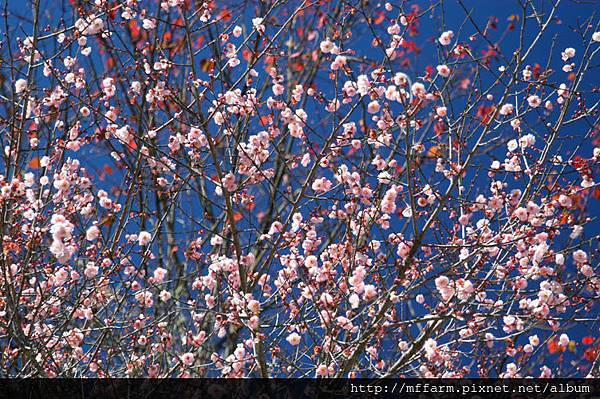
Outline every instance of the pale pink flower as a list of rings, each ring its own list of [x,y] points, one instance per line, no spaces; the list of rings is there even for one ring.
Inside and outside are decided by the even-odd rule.
[[[580,269],[581,273],[586,277],[590,278],[591,277],[595,275],[593,268],[589,265],[585,264],[587,265],[583,265]]]
[[[286,339],[289,344],[293,346],[298,346],[301,340],[301,336],[298,334],[294,332],[295,333],[290,334]]]
[[[354,293],[352,294],[351,294],[348,300],[351,305],[352,308],[354,309],[358,308],[358,307],[360,303],[360,299],[358,295]]]
[[[514,106],[512,104],[508,103],[501,105],[500,112],[499,110],[500,115],[506,116],[512,114],[514,110]]]
[[[149,244],[152,238],[151,234],[149,232],[145,231],[141,231],[138,235],[138,242],[140,246],[145,246]]]
[[[449,281],[448,277],[444,276],[440,276],[435,279],[435,284],[438,289],[444,288],[449,285]]]
[[[186,365],[188,366],[193,364],[195,359],[194,354],[193,354],[190,352],[186,353],[184,353],[184,354],[180,356],[181,361]]]
[[[152,19],[147,19],[147,18],[143,20],[142,27],[147,30],[152,30],[156,28],[156,21]]]
[[[27,86],[27,80],[23,79],[18,79],[15,83],[15,90],[16,94],[19,94],[26,90]]]
[[[346,65],[347,61],[347,57],[342,55],[337,55],[334,61],[331,65],[331,70],[335,70],[334,71],[339,69]]]
[[[328,179],[323,177],[315,180],[312,185],[312,189],[316,192],[326,192],[331,189],[332,185],[332,184]]]
[[[566,61],[575,56],[576,51],[574,48],[570,47],[568,48],[567,48],[561,53],[561,57],[563,61]]]
[[[93,241],[97,239],[100,233],[100,229],[96,226],[94,225],[87,229],[86,234],[86,239],[89,241]]]
[[[378,113],[380,109],[380,105],[379,102],[375,100],[376,101],[373,101],[368,104],[367,111],[372,114]]]
[[[316,372],[316,376],[319,377],[324,377],[328,375],[329,371],[327,365],[321,364],[317,367]]]
[[[258,316],[254,315],[249,320],[249,325],[251,329],[256,330],[260,327],[259,326],[260,320]]]
[[[449,30],[450,31],[446,31],[441,34],[438,40],[442,46],[446,46],[450,44],[452,39],[454,36],[454,35],[453,31]]]
[[[162,283],[164,280],[167,274],[167,270],[163,268],[159,267],[157,268],[156,268],[153,274],[154,280],[157,283]]]
[[[364,291],[363,296],[364,300],[368,301],[376,297],[377,295],[377,290],[374,285],[368,284],[364,286]]]
[[[84,275],[88,278],[92,278],[96,276],[98,273],[99,269],[93,262],[88,262],[84,271]]]
[[[514,363],[508,363],[506,367],[506,374],[505,372],[503,376],[506,377],[513,377],[517,375],[518,369],[517,365]]]
[[[426,90],[424,85],[420,82],[416,82],[412,84],[411,89],[411,93],[415,96],[420,98],[424,98],[426,94]]]
[[[171,293],[165,290],[162,290],[159,294],[159,298],[162,302],[166,302],[170,300],[171,297]]]
[[[578,250],[573,253],[573,257],[576,262],[581,263],[586,263],[588,258],[587,255],[587,253],[582,250]]]
[[[260,312],[260,304],[258,300],[253,299],[248,302],[248,308],[252,313],[257,314]]]
[[[565,347],[569,344],[570,340],[568,335],[563,333],[563,334],[560,335],[559,340],[559,345]]]
[[[449,76],[450,76],[451,71],[449,67],[447,65],[443,64],[444,65],[438,65],[436,68],[439,75],[446,78]]]
[[[277,83],[273,85],[272,90],[275,95],[278,96],[282,94],[283,94],[285,89],[283,85]]]
[[[536,95],[532,95],[527,98],[527,101],[530,107],[535,108],[541,105],[541,99]]]
[[[258,17],[257,18],[253,18],[252,21],[253,26],[259,34],[264,34],[265,30],[266,29],[264,23],[263,25],[264,18]]]
[[[320,42],[320,50],[324,53],[329,53],[333,50],[334,46],[335,46],[333,42],[331,42],[328,38]]]
[[[534,335],[529,337],[529,343],[533,346],[538,346],[540,344],[540,340],[538,336],[536,335]]]
[[[518,208],[514,211],[513,216],[517,218],[521,221],[523,222],[528,220],[528,213],[526,208],[525,208],[522,207]]]
[[[304,265],[309,269],[311,269],[317,266],[317,257],[313,255],[310,255],[305,258]]]

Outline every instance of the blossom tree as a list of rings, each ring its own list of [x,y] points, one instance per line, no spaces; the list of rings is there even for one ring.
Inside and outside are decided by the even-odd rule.
[[[598,338],[598,219],[600,142],[598,135],[598,18],[574,1],[515,0],[509,15],[484,15],[471,0],[379,3],[364,0],[156,1],[4,0],[0,46],[0,214],[0,376],[7,377],[322,377],[599,376]]]

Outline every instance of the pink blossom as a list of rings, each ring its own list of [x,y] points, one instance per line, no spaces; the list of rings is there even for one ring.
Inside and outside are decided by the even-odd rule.
[[[502,115],[506,116],[512,114],[514,111],[514,106],[511,104],[508,103],[504,104],[500,107],[499,114]]]
[[[566,195],[562,194],[561,194],[558,199],[559,202],[561,206],[568,208],[570,208],[572,205],[572,201],[570,197]]]
[[[165,290],[163,290],[159,293],[159,297],[162,302],[168,302],[171,297],[171,293]]]
[[[345,66],[347,62],[347,57],[342,55],[337,55],[334,61],[331,65],[331,70],[335,71]]]
[[[324,178],[319,178],[314,181],[312,185],[312,189],[316,192],[320,193],[322,192],[326,192],[330,190],[332,186],[332,184],[328,179]]]
[[[447,65],[443,64],[444,65],[438,65],[436,68],[439,75],[446,78],[450,76],[451,71],[449,67]]]
[[[319,377],[324,377],[328,375],[329,373],[328,367],[326,365],[322,364],[320,364],[316,369],[316,376]]]
[[[301,340],[301,336],[296,333],[293,333],[289,335],[288,336],[286,339],[290,345],[295,346],[299,345],[299,344]]]
[[[412,84],[411,89],[412,94],[417,97],[422,98],[425,96],[426,92],[425,86],[421,83],[420,82],[416,82]]]
[[[86,239],[89,241],[93,241],[97,239],[100,233],[100,229],[97,226],[93,225],[86,231]]]
[[[453,31],[449,30],[450,31],[446,31],[441,34],[438,40],[442,46],[446,46],[450,44],[452,39],[454,36],[454,35]]]
[[[305,258],[304,265],[309,269],[315,268],[317,265],[317,260],[316,256],[312,255],[310,255]]]
[[[138,235],[138,242],[140,246],[145,246],[149,244],[152,238],[151,234],[149,232],[145,231],[140,231],[140,233]]]
[[[194,363],[195,357],[191,352],[187,352],[180,356],[180,358],[183,363],[184,364],[188,366],[192,365]]]
[[[569,59],[574,57],[576,52],[577,51],[573,48],[571,47],[567,47],[561,54],[561,57],[563,61],[567,61]]]
[[[253,18],[252,21],[253,26],[259,34],[264,34],[265,32],[266,27],[265,26],[263,23],[264,22],[264,18],[258,17],[257,18]]]
[[[260,312],[260,303],[256,300],[252,299],[254,300],[249,301],[248,306],[248,308],[252,313],[257,314]]]
[[[272,88],[273,92],[276,96],[283,94],[285,89],[283,85],[279,84],[274,84]]]
[[[582,250],[577,250],[573,253],[573,257],[576,262],[581,263],[586,263],[587,261],[587,253]]]
[[[160,283],[163,282],[167,274],[167,270],[163,268],[159,267],[154,270],[153,275],[154,279],[156,283]]]
[[[530,107],[534,108],[538,107],[541,103],[541,99],[536,95],[532,95],[527,98],[527,101]]]
[[[565,347],[569,344],[570,340],[567,334],[561,334],[559,338],[559,345]]]
[[[93,262],[88,262],[88,263],[84,272],[84,273],[87,278],[91,278],[95,277],[98,273],[99,269]]]
[[[369,113],[374,114],[380,111],[380,105],[377,100],[370,102],[367,109]]]
[[[368,301],[376,297],[377,295],[377,290],[374,285],[369,284],[364,286],[364,290],[363,297],[366,301]]]
[[[513,215],[521,221],[523,222],[528,220],[528,213],[526,208],[520,207],[521,208],[517,208],[514,212]]]
[[[27,87],[27,80],[23,79],[18,79],[15,83],[15,90],[16,94],[19,94],[25,91]]]
[[[249,320],[249,325],[252,330],[256,330],[258,329],[260,320],[259,320],[258,316],[251,316]]]
[[[328,39],[325,40],[323,40],[320,44],[320,50],[324,53],[330,53],[333,49],[335,44]]]
[[[156,28],[156,21],[152,19],[145,18],[143,21],[142,26],[144,29],[148,30],[152,30]]]
[[[540,340],[538,336],[536,335],[534,335],[529,337],[529,343],[533,346],[538,346],[540,344]]]
[[[449,279],[445,276],[440,276],[435,279],[435,284],[438,289],[444,288],[448,286],[449,282]]]

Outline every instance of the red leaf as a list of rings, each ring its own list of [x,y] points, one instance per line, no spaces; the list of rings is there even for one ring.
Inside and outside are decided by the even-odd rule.
[[[229,9],[223,9],[219,14],[219,20],[220,18],[223,22],[227,22],[232,19],[230,18],[232,17],[231,13]]]
[[[39,157],[36,157],[32,158],[28,165],[31,168],[36,169],[40,167],[40,161]]]
[[[495,110],[495,106],[488,106],[482,105],[478,108],[477,113],[477,117],[482,120],[482,124],[487,124],[491,121],[491,117]]]
[[[598,352],[597,348],[589,348],[585,350],[584,353],[583,357],[590,362],[594,362],[596,360],[598,353]]]
[[[140,37],[140,34],[141,30],[136,20],[130,20],[128,24],[131,34],[133,42],[134,41],[138,41]]]

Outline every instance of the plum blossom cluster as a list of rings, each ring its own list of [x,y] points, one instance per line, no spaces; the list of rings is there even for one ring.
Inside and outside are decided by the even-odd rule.
[[[600,292],[597,209],[600,193],[599,95],[594,73],[600,46],[597,18],[581,4],[583,18],[559,24],[565,9],[557,1],[541,14],[538,1],[528,0],[508,21],[441,2],[424,9],[418,2],[355,3],[294,1],[236,5],[228,1],[97,1],[45,10],[32,1],[33,19],[9,7],[7,20],[28,21],[6,30],[7,46],[1,46],[0,128],[4,153],[0,163],[1,260],[0,267],[0,376],[23,377],[445,377],[598,377],[600,339],[594,329]]]

